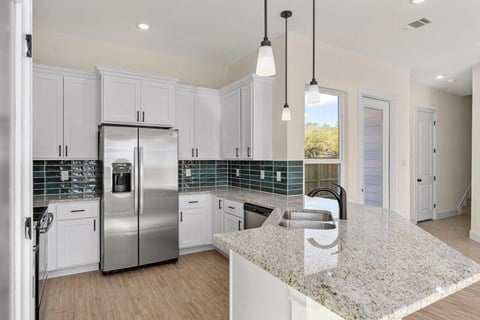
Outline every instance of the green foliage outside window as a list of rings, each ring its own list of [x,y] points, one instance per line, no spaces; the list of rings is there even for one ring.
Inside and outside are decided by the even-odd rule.
[[[305,159],[339,159],[339,141],[338,122],[334,127],[324,123],[321,127],[318,123],[307,122],[305,126],[305,143],[304,147],[305,153]]]

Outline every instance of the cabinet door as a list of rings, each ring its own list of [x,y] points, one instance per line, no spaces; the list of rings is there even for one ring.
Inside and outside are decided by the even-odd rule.
[[[213,196],[212,219],[212,242],[214,246],[222,250],[223,250],[223,246],[220,242],[213,241],[213,235],[219,233],[223,233],[224,231],[224,226],[223,215],[224,217],[223,207],[224,203],[222,198],[214,197]]]
[[[64,157],[71,159],[97,159],[97,126],[98,122],[97,117],[96,80],[92,79],[69,77],[64,77]]]
[[[33,81],[33,159],[60,159],[63,155],[63,77],[59,75],[45,74],[38,72],[34,72]]]
[[[98,222],[96,218],[92,219],[89,218],[85,219],[81,219],[57,221],[57,268],[62,268],[78,266],[91,264],[99,262],[99,247]]]
[[[178,135],[179,147],[178,145],[179,159],[182,160],[189,160],[193,159],[195,155],[194,144],[194,119],[195,97],[194,92],[178,91],[177,90],[175,102],[175,118],[176,116],[175,126],[178,130],[179,134]]]
[[[174,106],[175,92],[175,87],[170,84],[166,84],[158,82],[142,81],[141,84],[141,105],[140,109],[141,113],[140,118],[140,122],[147,125],[172,127],[175,122]]]
[[[253,121],[252,112],[253,96],[252,83],[246,85],[241,88],[241,130],[241,157],[245,159],[249,159],[253,158],[252,139],[252,127],[253,129],[252,123]]]
[[[225,159],[233,159],[241,157],[240,156],[240,91],[239,89],[227,94],[222,97],[221,120],[221,156]]]
[[[244,228],[244,223],[243,218],[241,218],[225,213],[224,216],[224,232],[231,232],[241,230],[245,229]]]
[[[192,247],[200,246],[205,244],[205,235],[207,231],[205,227],[206,225],[205,208],[193,208],[189,209],[183,209],[180,211],[179,236],[179,243],[180,249]]]
[[[137,124],[139,119],[140,93],[140,80],[135,79],[104,75],[102,78],[102,122],[132,124]]]
[[[195,152],[196,158],[200,160],[218,159],[219,157],[220,112],[220,96],[213,94],[199,93],[196,95],[195,112]]]

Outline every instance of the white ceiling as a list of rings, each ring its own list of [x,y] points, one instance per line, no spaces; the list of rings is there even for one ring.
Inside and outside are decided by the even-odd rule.
[[[317,40],[358,51],[378,59],[411,68],[413,79],[423,84],[461,95],[471,94],[471,66],[480,62],[480,18],[480,0],[426,0],[423,4],[413,5],[407,0],[317,0]],[[230,64],[258,47],[263,34],[263,0],[99,0],[35,0],[34,5],[34,27],[58,32],[69,33],[105,41],[196,58],[216,63]],[[278,13],[289,8],[294,14],[289,25],[290,30],[311,36],[311,0],[269,0],[269,35],[272,40],[283,32],[284,24]],[[424,17],[431,20],[432,24],[416,30],[407,26],[410,22]],[[135,27],[138,22],[148,23],[152,28],[144,33]],[[446,75],[444,80],[435,80],[437,74]],[[448,79],[455,79],[455,83],[448,83]]]

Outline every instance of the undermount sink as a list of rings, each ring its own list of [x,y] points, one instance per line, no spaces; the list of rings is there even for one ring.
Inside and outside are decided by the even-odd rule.
[[[287,228],[300,229],[317,229],[328,230],[335,229],[336,227],[335,223],[333,221],[329,222],[306,220],[282,220],[279,225]]]
[[[283,216],[284,221],[285,220],[299,220],[310,221],[333,222],[334,220],[332,215],[331,212],[322,210],[321,211],[315,212],[285,212]]]

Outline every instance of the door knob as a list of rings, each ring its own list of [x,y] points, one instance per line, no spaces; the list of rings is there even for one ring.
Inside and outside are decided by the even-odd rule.
[[[417,182],[422,182],[422,179],[418,178],[420,179],[417,179]]]

